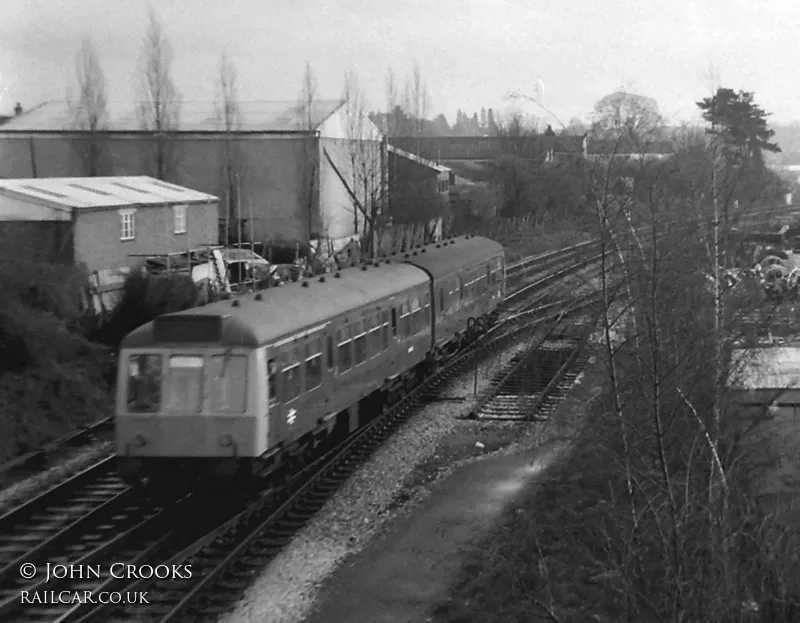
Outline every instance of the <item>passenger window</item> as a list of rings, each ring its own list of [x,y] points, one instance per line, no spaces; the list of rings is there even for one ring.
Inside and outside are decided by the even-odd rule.
[[[128,365],[127,410],[132,413],[155,413],[160,409],[163,366],[163,355],[143,354],[129,356]]]
[[[247,400],[247,358],[242,355],[229,355],[216,355],[211,358],[211,365],[208,377],[210,386],[209,390],[210,413],[241,413],[246,410]]]
[[[322,384],[322,365],[321,342],[320,338],[317,338],[305,345],[305,363],[306,391],[310,391],[318,387]]]
[[[352,354],[351,347],[352,343],[350,337],[350,327],[346,327],[338,331],[339,338],[338,341],[338,356],[339,374],[343,373],[349,370],[352,366]]]
[[[204,356],[195,356],[174,355],[169,357],[168,369],[164,389],[164,411],[172,412],[197,413],[202,410],[202,391],[204,380]]]
[[[391,323],[392,337],[397,337],[397,314],[396,307],[391,308]]]
[[[367,336],[362,327],[362,323],[355,323],[352,328],[353,334],[355,335],[354,339],[355,365],[360,365],[366,361],[367,355]]]
[[[368,336],[368,343],[369,355],[373,357],[377,356],[381,351],[381,326],[380,313],[376,313],[370,317],[370,328]]]
[[[295,399],[300,395],[302,387],[301,383],[300,364],[296,362],[287,364],[283,369],[282,376],[283,402],[288,403]]]
[[[400,314],[402,326],[402,336],[406,338],[411,336],[411,317],[408,304],[407,302],[401,303]]]
[[[388,350],[389,346],[389,311],[382,311],[382,350]]]
[[[487,285],[491,285],[492,281],[491,267],[488,264],[486,267],[486,277]]]
[[[267,366],[268,380],[268,394],[269,404],[277,404],[278,398],[276,383],[277,379],[277,361],[273,358],[268,360]]]
[[[335,366],[334,357],[333,336],[328,335],[326,340],[327,344],[327,364],[328,370],[332,370]]]

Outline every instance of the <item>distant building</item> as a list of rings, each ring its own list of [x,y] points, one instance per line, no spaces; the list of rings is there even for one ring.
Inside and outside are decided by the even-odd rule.
[[[454,160],[488,161],[519,152],[548,161],[559,162],[584,157],[587,152],[587,136],[555,136],[535,135],[537,136],[507,137],[466,136],[452,137],[397,137],[388,139],[390,144],[405,151],[413,153],[435,162]]]
[[[407,207],[401,204],[412,201],[414,213],[425,208],[425,204],[433,198],[438,198],[441,203],[437,206],[431,206],[432,211],[449,203],[449,196],[454,175],[451,169],[415,154],[408,152],[390,144],[387,149],[388,153],[389,214],[408,212]],[[422,219],[424,227],[420,234],[427,234],[430,239],[439,240],[442,234],[442,214],[434,213],[430,219]]]
[[[224,132],[211,104],[183,104],[178,131],[163,139],[141,130],[135,114],[121,114],[109,109],[109,130],[93,137],[76,129],[67,103],[53,101],[28,110],[0,126],[0,177],[69,177],[87,175],[76,146],[89,140],[101,141],[106,154],[102,165],[106,175],[154,175],[152,151],[156,140],[169,140],[177,164],[169,180],[220,197],[223,208],[221,219],[233,224],[237,218],[248,220],[244,233],[259,242],[296,244],[314,239],[329,240],[334,247],[341,247],[356,237],[352,192],[361,192],[353,186],[351,157],[355,145],[362,141],[374,144],[377,155],[368,166],[375,170],[375,178],[385,177],[386,161],[380,130],[367,119],[355,137],[342,101],[318,101],[306,112],[297,103],[261,101],[240,103],[240,124],[233,132]],[[231,193],[226,182],[227,149],[232,146],[236,154],[236,182]],[[240,200],[228,199],[238,192]]]
[[[96,177],[89,178],[0,179],[0,254],[8,258],[28,258],[40,261],[77,265],[100,284],[119,284],[130,269],[141,262],[140,255],[163,255],[218,243],[219,200],[214,196],[146,177]]]
[[[671,141],[655,141],[636,143],[629,140],[601,139],[588,139],[587,157],[590,161],[601,162],[606,162],[610,160],[620,161],[637,160],[660,160],[673,155],[674,149]]]

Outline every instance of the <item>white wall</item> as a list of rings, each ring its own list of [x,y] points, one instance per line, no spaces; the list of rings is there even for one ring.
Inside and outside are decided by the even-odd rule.
[[[71,221],[71,208],[67,207],[57,208],[18,198],[0,194],[0,221]]]

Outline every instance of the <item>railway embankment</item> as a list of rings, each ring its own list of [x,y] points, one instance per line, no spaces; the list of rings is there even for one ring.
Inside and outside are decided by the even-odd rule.
[[[664,417],[665,428],[660,432],[638,412],[618,408],[607,365],[594,371],[593,385],[600,390],[580,406],[586,409],[586,419],[569,449],[521,493],[502,519],[465,556],[447,597],[429,612],[431,622],[446,623],[469,621],[587,621],[608,622],[624,620],[793,621],[800,619],[800,530],[797,523],[799,470],[787,448],[797,449],[798,431],[786,417],[764,421],[754,428],[752,420],[737,420],[733,437],[720,444],[720,459],[725,471],[720,479],[719,463],[697,459],[707,439]],[[617,375],[633,377],[629,348],[621,351],[616,369]],[[661,434],[666,461],[660,464],[656,439]],[[733,408],[727,415],[739,417]]]

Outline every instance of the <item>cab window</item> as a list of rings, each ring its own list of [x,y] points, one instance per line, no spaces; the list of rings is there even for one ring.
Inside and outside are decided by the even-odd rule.
[[[161,404],[161,400],[163,365],[163,356],[155,354],[138,354],[129,356],[128,363],[127,396],[127,411],[133,413],[155,413],[159,411]]]
[[[204,374],[204,357],[196,355],[171,355],[168,360],[168,367],[165,386],[164,411],[171,412],[198,413],[202,409]]]

